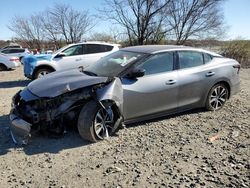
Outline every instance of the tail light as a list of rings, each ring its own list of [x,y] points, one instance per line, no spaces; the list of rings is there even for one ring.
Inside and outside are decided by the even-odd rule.
[[[19,58],[11,58],[10,61],[15,62],[19,62],[20,61]]]
[[[236,64],[238,65],[234,65],[233,68],[237,69],[237,73],[238,75],[241,67],[241,65],[240,64]]]

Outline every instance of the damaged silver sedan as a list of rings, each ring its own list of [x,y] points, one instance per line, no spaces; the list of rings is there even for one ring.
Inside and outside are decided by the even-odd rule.
[[[150,119],[194,108],[205,107],[209,110],[219,110],[225,103],[228,98],[239,90],[239,71],[240,67],[239,63],[234,60],[225,58],[217,54],[208,51],[187,47],[158,45],[156,46],[141,46],[124,48],[105,57],[94,64],[82,70],[81,68],[67,71],[51,73],[43,78],[31,82],[26,88],[19,92],[13,97],[12,108],[10,115],[10,122],[11,135],[14,142],[20,144],[27,144],[30,137],[34,132],[41,131],[49,132],[59,134],[63,134],[68,126],[77,126],[79,132],[82,138],[94,142],[105,139],[117,131],[124,124]]]

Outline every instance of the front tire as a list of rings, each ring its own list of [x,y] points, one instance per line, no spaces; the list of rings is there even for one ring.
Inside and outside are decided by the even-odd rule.
[[[34,79],[36,79],[41,78],[50,73],[53,72],[51,69],[47,68],[41,68],[37,70],[36,70],[34,75],[33,78]]]
[[[114,132],[113,129],[115,122],[115,114],[111,106],[109,106],[105,107],[105,109],[95,101],[89,101],[89,102],[85,104],[81,111],[79,115],[78,122],[78,130],[81,137],[86,140],[93,142],[97,142],[104,139],[108,137]]]
[[[206,109],[212,111],[218,110],[222,108],[226,102],[228,98],[229,94],[229,91],[226,85],[222,83],[221,83],[214,85],[209,92],[208,97],[207,95],[206,105]]]

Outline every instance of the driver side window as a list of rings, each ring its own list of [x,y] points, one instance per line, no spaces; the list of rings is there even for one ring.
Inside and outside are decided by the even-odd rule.
[[[171,52],[165,52],[167,53],[162,53],[156,54],[152,56],[143,63],[137,67],[145,70],[145,75],[148,75],[160,73],[171,71],[173,70],[173,53]]]
[[[76,46],[72,46],[64,50],[63,53],[65,53],[65,56],[68,56],[81,55],[83,54],[83,49],[82,45],[74,45]]]

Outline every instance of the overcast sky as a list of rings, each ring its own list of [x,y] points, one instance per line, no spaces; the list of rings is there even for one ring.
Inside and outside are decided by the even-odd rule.
[[[16,15],[19,16],[28,16],[33,13],[40,12],[44,10],[49,7],[53,6],[55,2],[60,2],[64,3],[69,4],[75,9],[82,10],[80,9],[88,10],[92,14],[96,14],[96,9],[102,7],[103,0],[90,0],[92,1],[86,0],[36,0],[38,1],[30,0],[2,0],[0,7],[0,40],[6,40],[11,39],[11,37],[15,35],[7,27],[12,17]],[[228,35],[228,39],[232,39],[241,37],[241,38],[250,40],[250,0],[227,0],[223,7],[224,9],[225,20],[227,25],[229,26]],[[109,23],[98,23],[93,32],[109,31]]]

